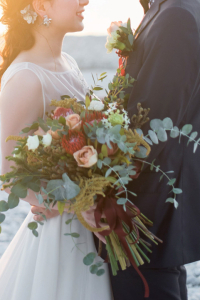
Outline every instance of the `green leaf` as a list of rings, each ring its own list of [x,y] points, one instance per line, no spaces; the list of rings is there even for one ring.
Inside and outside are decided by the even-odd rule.
[[[152,121],[151,119],[150,125],[151,129],[156,132],[161,128],[163,128],[163,122],[159,119],[153,119]]]
[[[63,214],[65,206],[65,203],[58,201],[57,204],[58,210],[61,216]]]
[[[169,130],[171,130],[173,127],[173,123],[171,119],[169,118],[165,118],[163,121],[163,123],[164,129]]]
[[[94,260],[96,256],[96,255],[97,254],[92,252],[88,254],[84,257],[83,262],[84,264],[88,266],[93,264]]]
[[[148,133],[151,139],[154,144],[158,144],[158,142],[159,144],[157,135],[154,131],[150,130],[149,130]]]
[[[46,124],[44,120],[42,118],[38,118],[39,125],[46,133],[49,129],[49,128]]]
[[[193,134],[192,132],[188,141],[187,145],[192,141],[194,141],[198,134],[198,132],[193,132]]]
[[[102,266],[103,266],[103,262],[97,262],[96,265],[98,268]]]
[[[8,198],[8,203],[9,209],[12,209],[16,207],[17,205],[18,207],[19,201],[19,197],[12,193],[11,193]]]
[[[96,274],[98,276],[102,276],[105,272],[105,270],[103,269],[99,269]]]
[[[43,198],[41,194],[37,194],[39,195],[35,194],[36,198],[37,198],[40,205],[43,204],[44,199]]]
[[[177,201],[175,200],[177,199],[172,198],[168,198],[166,201],[166,202],[173,203],[175,208],[177,209],[179,205]]]
[[[173,178],[172,180],[171,178],[167,184],[171,186],[176,182],[176,178]]]
[[[20,198],[26,198],[27,194],[27,187],[21,183],[18,183],[12,187],[11,192],[18,196]]]
[[[28,133],[30,131],[30,127],[25,127],[27,128],[22,129],[23,134],[24,133]]]
[[[126,27],[120,26],[119,28],[125,33],[128,35],[129,33],[128,29]]]
[[[127,191],[130,193],[134,196],[137,197],[137,194],[131,191]]]
[[[90,99],[88,95],[86,95],[85,102],[86,107],[87,109],[90,105]]]
[[[106,165],[110,165],[111,161],[112,160],[108,157],[107,157],[103,159],[103,163],[108,164]]]
[[[165,130],[166,129],[160,128],[159,127],[157,134],[158,139],[162,142],[168,141],[167,140],[167,134]]]
[[[34,236],[38,237],[38,233],[35,229],[33,230],[32,231],[32,232]]]
[[[107,72],[103,72],[100,76],[101,77],[107,74]]]
[[[34,182],[28,182],[27,184],[27,188],[28,188],[35,192],[39,192],[40,190],[40,185],[38,181],[38,183]]]
[[[38,228],[38,224],[35,222],[32,222],[28,223],[28,228],[31,230],[36,230]]]
[[[114,183],[118,180],[114,177],[111,177],[109,176],[106,178],[109,182]]]
[[[39,127],[39,123],[37,122],[35,122],[31,125],[30,130],[37,130]]]
[[[98,86],[94,87],[94,89],[92,90],[99,91],[104,89],[101,87],[96,87]]]
[[[0,214],[0,223],[3,223],[5,219],[5,215],[1,213]]]
[[[64,223],[67,225],[71,223],[73,219],[71,219],[73,218],[69,219]]]
[[[112,170],[110,167],[106,172],[105,174],[105,178],[109,176],[111,174]]]
[[[183,192],[182,189],[177,188],[173,188],[173,192],[176,194],[181,194]]]
[[[0,212],[4,212],[8,210],[9,208],[8,203],[6,201],[2,200],[0,202]]]
[[[128,37],[128,39],[132,47],[134,41],[134,37],[133,34],[129,34]]]
[[[104,145],[106,144],[102,145],[101,149],[101,153],[102,153],[104,157],[108,157],[108,150],[106,145]]]
[[[123,205],[126,204],[127,200],[126,198],[119,198],[117,201],[118,206],[119,205]]]
[[[90,273],[92,274],[96,274],[98,270],[98,269],[97,265],[93,264],[95,265],[91,265],[90,268]]]
[[[152,172],[154,168],[154,163],[156,159],[154,159],[151,164],[150,169]]]
[[[99,159],[97,162],[97,166],[99,169],[103,169],[102,168],[103,161]]]
[[[59,180],[52,180],[48,182],[47,187],[46,189],[48,193],[50,193],[55,196],[55,200],[68,200],[72,199],[77,196],[80,192],[80,190],[79,186],[72,181],[71,180],[67,175],[65,172],[62,176],[62,179],[64,180],[57,179]]]
[[[173,138],[177,138],[179,135],[179,128],[175,126],[172,130],[171,128],[170,137]]]
[[[146,148],[142,146],[138,146],[138,147],[140,150],[141,151],[136,151],[135,156],[138,158],[146,158],[147,157],[146,153],[147,155],[147,149]]]
[[[193,128],[194,127],[190,124],[185,124],[187,125],[184,125],[181,131],[183,132],[181,133],[187,135],[190,134]]]

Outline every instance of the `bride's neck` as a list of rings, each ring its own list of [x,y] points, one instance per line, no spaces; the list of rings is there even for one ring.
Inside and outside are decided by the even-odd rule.
[[[49,29],[51,28],[44,28],[48,30],[40,30],[34,29],[33,34],[35,38],[35,43],[31,50],[37,56],[41,58],[41,60],[46,60],[44,61],[52,60],[53,57],[56,60],[60,58],[61,57],[62,47],[63,40],[65,35],[63,34],[54,33]]]

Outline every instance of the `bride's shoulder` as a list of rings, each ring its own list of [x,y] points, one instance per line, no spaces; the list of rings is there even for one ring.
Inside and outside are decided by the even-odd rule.
[[[71,63],[75,68],[79,68],[78,65],[76,61],[72,56],[65,52],[62,52],[62,54],[70,63],[71,61]]]

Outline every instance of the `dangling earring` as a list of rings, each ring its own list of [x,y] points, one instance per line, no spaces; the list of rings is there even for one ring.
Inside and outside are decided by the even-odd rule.
[[[48,27],[49,27],[49,26],[51,23],[52,19],[47,17],[49,16],[47,15],[45,15],[43,20],[42,25],[44,25]]]

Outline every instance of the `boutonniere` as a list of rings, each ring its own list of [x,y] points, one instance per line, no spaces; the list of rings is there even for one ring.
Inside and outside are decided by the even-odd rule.
[[[125,75],[125,69],[124,65],[126,65],[127,59],[134,48],[134,41],[135,41],[140,25],[134,32],[131,27],[131,22],[129,18],[127,22],[128,23],[122,23],[122,21],[116,22],[112,22],[110,26],[107,30],[109,35],[108,34],[107,42],[105,46],[107,50],[108,53],[112,53],[113,49],[117,49],[116,53],[118,54],[119,58],[119,67],[121,70],[121,75]]]

